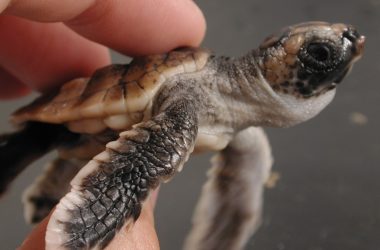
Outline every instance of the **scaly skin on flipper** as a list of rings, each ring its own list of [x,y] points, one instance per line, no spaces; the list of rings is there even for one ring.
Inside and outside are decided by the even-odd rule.
[[[38,138],[46,135],[41,131],[19,149],[25,130],[4,138],[0,149],[0,162],[7,162],[6,171],[19,164],[20,159],[14,157],[12,161],[6,161],[7,153],[23,154],[31,148],[27,158],[34,155],[33,142],[40,143],[49,149],[57,147],[61,158],[89,161],[73,180],[71,192],[62,198],[49,223],[46,239],[48,249],[96,249],[105,247],[120,228],[129,226],[137,219],[144,201],[151,190],[160,183],[171,178],[175,171],[179,171],[195,146],[195,152],[222,151],[225,162],[219,161],[219,166],[206,186],[209,193],[204,194],[200,204],[208,204],[218,214],[231,213],[239,217],[223,216],[222,220],[211,219],[221,216],[205,212],[206,208],[200,209],[195,221],[201,221],[201,215],[208,218],[194,227],[205,235],[197,235],[193,233],[188,247],[204,244],[210,249],[219,249],[222,241],[226,249],[239,250],[258,224],[260,210],[264,169],[269,167],[269,149],[262,134],[256,132],[256,142],[251,143],[252,157],[241,153],[239,143],[245,143],[241,136],[251,137],[249,131],[260,131],[246,128],[263,126],[288,127],[311,119],[324,109],[333,99],[337,85],[363,53],[364,38],[350,25],[313,22],[292,26],[282,32],[265,40],[260,47],[239,58],[217,57],[202,49],[192,48],[177,50],[161,55],[148,56],[134,59],[130,65],[112,65],[99,70],[89,79],[76,79],[67,83],[57,92],[43,97],[16,112],[12,118],[13,123],[20,125],[31,122],[38,122],[47,126],[65,128],[57,132],[80,136],[69,144],[61,144],[59,135],[47,139],[48,143],[39,142]],[[232,205],[229,197],[237,190],[248,190],[250,186],[254,188],[253,192],[242,192],[234,197],[245,206]],[[264,158],[262,166],[259,159],[251,169],[245,159],[257,159]],[[253,214],[243,216],[240,207]],[[212,195],[226,198],[215,202]],[[242,169],[253,171],[242,176]],[[12,180],[12,175],[1,180]],[[252,183],[243,177],[252,177]],[[39,156],[49,150],[39,151]],[[218,189],[212,189],[221,181]],[[231,171],[237,174],[230,177]],[[236,164],[236,170],[230,170]]]
[[[123,226],[128,226],[138,218],[144,201],[151,190],[156,188],[159,183],[172,177],[178,168],[181,168],[193,149],[197,131],[197,118],[194,105],[190,99],[172,105],[149,121],[139,124],[129,131],[121,133],[119,140],[107,144],[107,150],[98,155],[83,168],[72,181],[72,190],[60,201],[49,222],[46,235],[46,249],[84,249],[96,247],[103,248],[108,244],[118,230]]]

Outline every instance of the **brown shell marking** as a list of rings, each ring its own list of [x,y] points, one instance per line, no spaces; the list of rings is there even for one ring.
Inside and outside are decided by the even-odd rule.
[[[194,72],[203,68],[208,60],[209,54],[207,50],[191,48],[177,50],[164,54],[142,57],[134,59],[129,65],[111,65],[103,68],[96,71],[91,78],[81,78],[70,81],[63,85],[57,94],[44,95],[32,103],[20,109],[13,114],[12,119],[12,123],[19,124],[29,121],[38,121],[50,123],[71,123],[68,125],[80,127],[86,122],[93,123],[97,121],[103,123],[107,126],[112,128],[111,124],[123,115],[130,114],[131,118],[137,118],[136,113],[141,114],[151,103],[154,96],[162,84],[170,77],[177,74]],[[132,123],[137,122],[130,119]]]

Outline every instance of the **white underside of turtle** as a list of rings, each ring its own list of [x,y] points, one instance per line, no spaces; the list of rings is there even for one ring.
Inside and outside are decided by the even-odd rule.
[[[0,137],[0,159],[5,165],[4,175],[0,179],[0,192],[4,191],[10,182],[31,162],[53,149],[58,150],[58,158],[48,165],[42,176],[33,183],[24,194],[25,214],[27,221],[34,223],[39,222],[56,206],[48,225],[46,235],[46,249],[104,249],[120,229],[133,226],[149,193],[160,184],[168,181],[181,171],[191,152],[219,151],[213,160],[213,164],[194,217],[192,230],[185,244],[185,250],[242,249],[259,225],[262,211],[263,185],[268,177],[272,162],[269,143],[261,127],[289,127],[308,120],[316,115],[328,105],[334,97],[336,87],[362,53],[364,38],[350,25],[312,22],[291,26],[278,36],[271,36],[262,43],[260,47],[239,58],[216,57],[207,49],[187,48],[163,54],[137,58],[127,65],[112,65],[99,70],[90,78],[75,79],[63,85],[59,91],[41,97],[31,104],[15,112],[11,120],[20,130]]]

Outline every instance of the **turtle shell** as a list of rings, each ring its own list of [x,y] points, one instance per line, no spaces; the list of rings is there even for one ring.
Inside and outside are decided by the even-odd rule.
[[[167,53],[135,58],[130,64],[115,64],[99,69],[89,78],[80,78],[67,82],[56,92],[44,95],[28,105],[18,110],[12,115],[11,120],[16,126],[29,121],[35,121],[60,124],[67,123],[69,128],[74,131],[95,133],[107,127],[114,129],[122,129],[140,121],[145,111],[152,105],[153,98],[164,82],[169,78],[177,74],[195,72],[202,69],[205,65],[210,54],[207,50],[192,48],[171,51]]]

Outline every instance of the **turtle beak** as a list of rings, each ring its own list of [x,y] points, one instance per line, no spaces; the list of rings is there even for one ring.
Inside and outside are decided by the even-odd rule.
[[[352,55],[351,59],[346,68],[337,78],[334,82],[338,85],[343,79],[351,70],[354,63],[362,57],[364,49],[365,41],[366,40],[365,36],[359,35],[359,34],[354,28],[350,27],[343,33],[343,38],[349,40],[351,44],[351,49]]]
[[[352,53],[354,61],[358,60],[362,55],[364,50],[365,40],[365,36],[359,35],[359,33],[353,27],[349,27],[346,31],[343,32],[343,38],[344,38],[350,41],[352,45]]]

